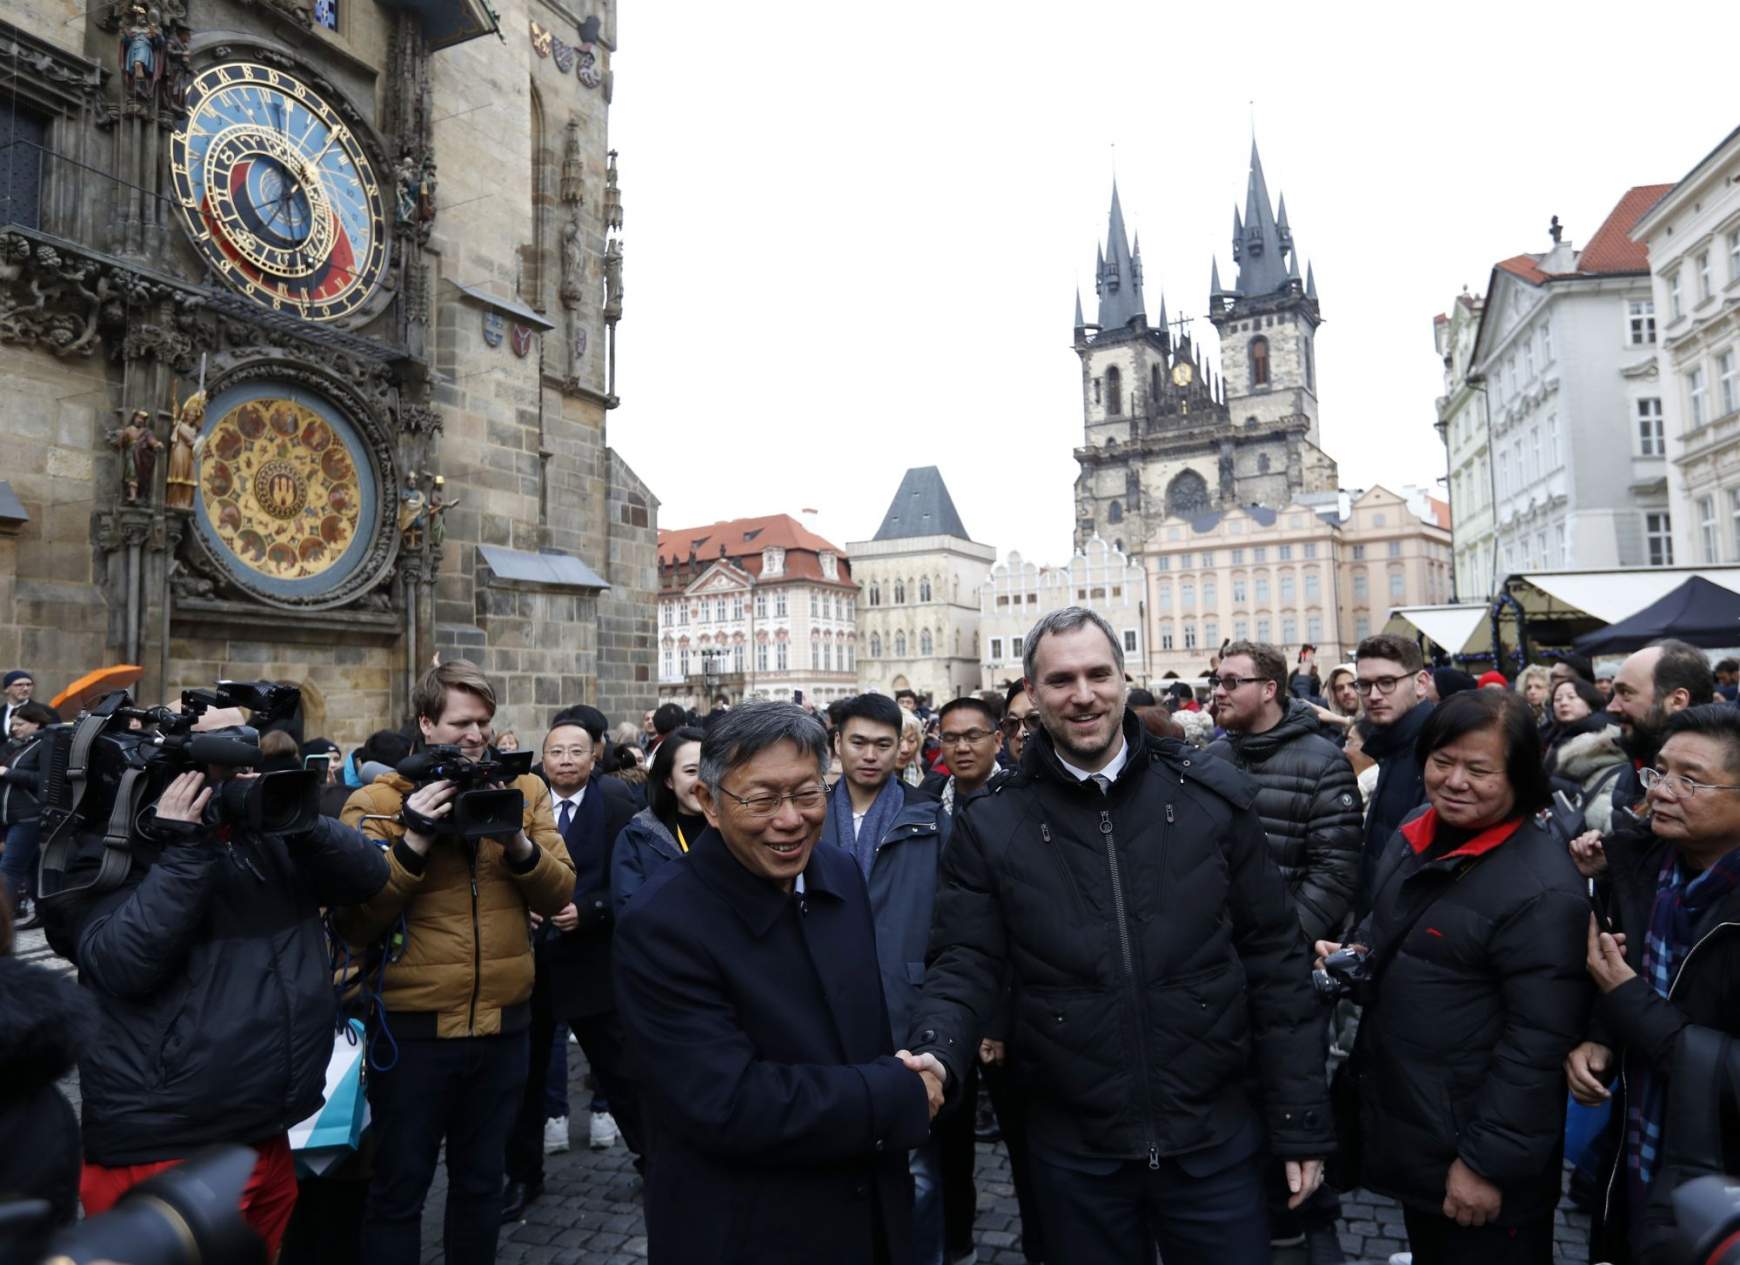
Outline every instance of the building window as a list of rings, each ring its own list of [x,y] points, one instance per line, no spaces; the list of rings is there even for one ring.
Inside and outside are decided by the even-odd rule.
[[[1356,543],[1352,547],[1352,558],[1359,561],[1365,557],[1365,545]]]
[[[1559,469],[1561,465],[1559,441],[1559,424],[1555,413],[1548,416],[1545,421],[1546,445],[1544,472],[1550,473]]]
[[[1214,553],[1211,551],[1203,551],[1200,556],[1200,568],[1208,568],[1214,566]]]
[[[1220,643],[1219,625],[1217,619],[1211,617],[1204,620],[1203,630],[1205,646],[1218,647]]]
[[[1699,366],[1690,371],[1686,376],[1688,392],[1690,425],[1694,428],[1703,425],[1707,419],[1706,400],[1706,379],[1703,367]]]
[[[1312,340],[1309,334],[1301,335],[1301,348],[1306,390],[1314,391],[1314,376],[1313,347]]]
[[[1259,563],[1265,562],[1266,558],[1267,550],[1265,546],[1257,546],[1253,548],[1253,561]]]
[[[932,657],[934,650],[933,638],[930,631],[928,629],[920,631],[919,642],[919,650],[922,657]]]
[[[1356,601],[1368,600],[1369,594],[1367,574],[1364,569],[1357,569],[1353,575],[1353,595]]]
[[[789,647],[787,642],[781,641],[776,644],[775,666],[777,671],[787,671],[789,667]]]
[[[1237,605],[1243,605],[1247,600],[1247,581],[1242,578],[1235,578],[1232,582],[1232,600]]]
[[[741,674],[745,670],[745,647],[740,643],[733,646],[732,650],[733,672]]]
[[[872,582],[869,589],[869,593],[868,604],[873,607],[881,605],[881,592],[879,582]]]
[[[1163,583],[1158,586],[1157,593],[1157,606],[1160,611],[1170,611],[1172,607],[1172,586],[1168,583]]]
[[[1161,648],[1165,651],[1171,651],[1174,647],[1174,635],[1171,629],[1170,624],[1162,630],[1161,637]]]
[[[1731,526],[1731,544],[1737,558],[1740,558],[1740,488],[1731,488],[1728,493],[1728,497]]]
[[[1392,602],[1399,602],[1404,600],[1405,594],[1405,575],[1397,570],[1389,575],[1389,597]]]
[[[1282,561],[1287,561],[1292,559],[1292,546],[1289,544],[1283,544],[1278,547],[1278,559]]]
[[[1697,255],[1695,259],[1699,285],[1699,301],[1710,299],[1712,292],[1712,276],[1711,263],[1709,251],[1705,250]]]
[[[1387,547],[1387,552],[1389,557],[1394,558],[1398,558],[1402,556],[1403,549],[1400,541],[1389,541]]]
[[[1651,512],[1645,514],[1645,539],[1649,566],[1673,566],[1673,548],[1671,530],[1671,515],[1666,512]]]
[[[1118,500],[1114,500],[1109,503],[1107,514],[1107,523],[1116,523],[1121,522],[1123,515],[1123,510],[1121,504]]]
[[[1002,659],[1002,638],[992,638],[990,641],[990,657],[993,663]]]
[[[1188,611],[1195,611],[1196,603],[1195,584],[1189,580],[1184,580],[1179,583],[1181,610]]]
[[[1205,576],[1202,580],[1202,604],[1205,611],[1214,609],[1218,604],[1218,595],[1216,581],[1211,577]]]
[[[1303,547],[1303,556],[1307,559],[1315,559],[1318,555],[1318,547],[1316,542],[1306,542]]]
[[[1290,645],[1297,642],[1297,621],[1295,616],[1286,615],[1281,618],[1282,645]]]
[[[873,659],[880,659],[882,656],[882,641],[879,633],[872,633],[870,637],[869,646],[869,651]]]
[[[1311,570],[1306,573],[1305,578],[1304,590],[1305,598],[1308,602],[1321,600],[1321,580],[1317,571]]]
[[[1541,332],[1543,359],[1544,365],[1550,365],[1553,361],[1553,354],[1550,319],[1544,318],[1541,325]]]
[[[1665,445],[1661,402],[1659,398],[1641,398],[1636,403],[1637,417],[1638,451],[1642,456],[1660,456],[1665,454]]]
[[[1183,627],[1184,646],[1186,650],[1196,649],[1197,645],[1197,629],[1194,622],[1186,622]]]
[[[681,675],[685,677],[689,675],[690,663],[690,651],[686,646],[680,652]]]
[[[1024,651],[1023,637],[1018,636],[1011,638],[1011,658],[1022,658]]]
[[[47,119],[42,115],[17,105],[15,101],[0,102],[0,213],[0,223],[13,223],[26,228],[39,228],[43,173],[47,134]]]
[[[1233,640],[1244,640],[1248,639],[1249,622],[1245,620],[1235,620],[1233,627]]]
[[[894,585],[893,592],[893,603],[897,605],[903,605],[906,601],[906,588],[904,580],[897,580]]]
[[[1156,569],[1161,572],[1170,571],[1170,556],[1162,555],[1156,559]]]
[[[1256,624],[1257,632],[1256,641],[1266,643],[1271,641],[1271,632],[1272,626],[1270,617],[1265,615],[1257,617]]]
[[[928,603],[932,601],[932,587],[929,578],[921,578],[919,589],[919,600],[924,603]]]
[[[1108,415],[1121,415],[1121,371],[1114,366],[1107,369],[1105,375],[1105,410]]]
[[[1244,561],[1244,550],[1241,548],[1235,548],[1231,550],[1231,563],[1235,566],[1243,565]]]
[[[819,614],[819,595],[813,589],[809,594],[809,614],[812,619],[818,618]]]
[[[783,589],[776,592],[774,613],[776,617],[783,618],[788,615],[787,598],[787,593]]]
[[[1730,285],[1740,281],[1740,227],[1728,232],[1727,239],[1729,267],[1728,267]]]
[[[754,603],[754,613],[757,618],[765,618],[767,614],[767,605],[765,593],[758,592],[755,596]]]
[[[904,631],[897,631],[894,638],[894,653],[896,658],[905,658],[907,654],[907,638]]]
[[[765,641],[758,643],[756,647],[755,662],[757,671],[764,672],[768,670],[768,647]]]
[[[1721,397],[1721,409],[1723,415],[1731,414],[1740,408],[1740,369],[1736,366],[1740,359],[1732,348],[1717,356],[1717,372]]]
[[[674,655],[672,651],[668,649],[663,652],[662,663],[662,678],[667,679],[672,678],[674,669]]]
[[[1250,383],[1253,388],[1268,385],[1270,381],[1269,345],[1266,336],[1258,335],[1249,341],[1249,361]]]
[[[1133,630],[1124,630],[1123,635],[1124,649],[1126,653],[1134,653],[1137,648],[1137,633]]]
[[[1369,636],[1371,626],[1369,617],[1363,614],[1356,617],[1355,622],[1355,631],[1354,635],[1356,641],[1363,640]]]
[[[1715,505],[1715,497],[1706,496],[1699,499],[1697,504],[1700,523],[1700,534],[1704,563],[1713,564],[1719,561],[1719,552]]]
[[[1287,571],[1280,575],[1280,599],[1282,603],[1291,603],[1296,601],[1296,580],[1293,572]]]
[[[1264,575],[1255,576],[1255,600],[1259,603],[1267,603],[1270,599],[1270,585],[1268,577]]]
[[[1683,316],[1683,308],[1679,273],[1670,274],[1667,280],[1670,314],[1670,321],[1677,321]]]
[[[1656,341],[1656,326],[1653,299],[1630,300],[1628,307],[1628,312],[1630,343],[1634,345],[1653,345]]]
[[[1307,619],[1307,633],[1306,640],[1314,645],[1321,641],[1323,637],[1323,624],[1321,615],[1309,615]]]

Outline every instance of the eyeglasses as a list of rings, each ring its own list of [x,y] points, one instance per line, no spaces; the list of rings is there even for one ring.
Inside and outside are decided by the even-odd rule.
[[[942,745],[948,746],[975,745],[994,736],[996,731],[975,728],[957,733],[943,733],[938,736]]]
[[[1404,678],[1396,676],[1382,676],[1368,679],[1355,679],[1354,686],[1357,694],[1363,697],[1374,691],[1380,695],[1388,695],[1394,692],[1399,682]]]
[[[1039,714],[1035,711],[1019,717],[1010,716],[1002,722],[1002,726],[1006,731],[1013,732],[1017,727],[1029,735],[1037,733],[1041,725]]]
[[[1740,785],[1723,785],[1702,783],[1683,775],[1671,774],[1647,766],[1638,772],[1642,786],[1647,790],[1660,786],[1677,798],[1691,799],[1700,791],[1740,791]]]
[[[1210,677],[1210,688],[1218,688],[1230,693],[1240,688],[1243,684],[1258,683],[1266,679],[1252,676],[1241,677],[1235,674],[1228,674],[1217,677]]]
[[[815,785],[784,794],[765,794],[746,797],[740,796],[721,786],[719,790],[734,800],[753,817],[771,817],[777,814],[784,803],[788,800],[801,812],[810,812],[824,805],[828,793],[825,786]]]

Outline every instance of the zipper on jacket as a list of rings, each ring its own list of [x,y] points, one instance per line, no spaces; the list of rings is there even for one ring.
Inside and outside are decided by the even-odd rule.
[[[481,933],[476,864],[477,857],[475,845],[468,850],[468,860],[474,953],[474,967],[472,988],[469,1005],[468,1034],[475,1035],[477,1007],[481,986]]]
[[[1151,1171],[1160,1167],[1157,1140],[1153,1134],[1153,1108],[1148,1080],[1148,1060],[1145,1045],[1145,1019],[1140,986],[1135,977],[1133,957],[1117,851],[1109,810],[1101,809],[1099,830],[1104,839],[1110,873],[1112,897],[1125,976],[1130,988],[1135,1018],[1139,1076],[1144,1107],[1144,1127],[1148,1133],[1148,1165]],[[1171,818],[1170,804],[1166,813]]]

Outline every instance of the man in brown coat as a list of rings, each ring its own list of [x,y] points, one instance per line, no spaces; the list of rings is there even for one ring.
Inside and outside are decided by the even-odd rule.
[[[350,796],[341,818],[386,847],[391,872],[386,886],[370,902],[337,913],[334,927],[356,952],[385,956],[379,979],[380,1011],[372,1013],[368,1091],[378,1151],[363,1232],[363,1257],[375,1265],[414,1265],[421,1260],[420,1213],[444,1139],[450,1183],[445,1213],[445,1256],[452,1265],[494,1262],[500,1218],[504,1147],[527,1072],[533,966],[527,914],[553,917],[572,900],[575,876],[542,779],[527,773],[512,784],[524,797],[522,829],[514,837],[465,840],[441,832],[458,789],[448,780],[417,788],[397,774],[387,774]],[[496,705],[493,689],[476,665],[457,659],[425,673],[412,698],[424,744],[453,744],[470,760],[486,754]],[[432,832],[407,827],[407,812],[413,822],[434,824]]]

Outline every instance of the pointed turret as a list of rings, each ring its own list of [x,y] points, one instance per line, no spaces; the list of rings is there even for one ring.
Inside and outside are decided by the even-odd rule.
[[[1284,240],[1267,189],[1256,142],[1253,137],[1244,217],[1241,228],[1235,214],[1235,254],[1240,266],[1235,292],[1247,298],[1271,294],[1286,286],[1288,277],[1287,256],[1292,236],[1289,229]]]
[[[1085,324],[1079,286],[1076,293],[1074,313],[1073,329],[1078,338],[1085,336]]]
[[[1216,311],[1222,306],[1223,300],[1233,298],[1223,287],[1218,270],[1218,257],[1213,257],[1211,264],[1211,284],[1209,300],[1209,310],[1211,314]]]
[[[1291,250],[1291,233],[1286,210],[1285,196],[1283,192],[1279,197],[1277,213],[1277,234],[1283,249]]]
[[[1234,212],[1232,240],[1232,259],[1234,263],[1241,262],[1243,255],[1243,240],[1244,236],[1243,225],[1238,209],[1235,204]]]
[[[1307,268],[1306,287],[1306,296],[1314,302],[1316,302],[1318,297],[1314,274],[1314,267],[1308,264]]]
[[[1158,327],[1163,333],[1169,329],[1169,323],[1164,292],[1162,292],[1159,309],[1158,318]]]
[[[1101,330],[1107,332],[1121,329],[1138,316],[1145,316],[1140,267],[1132,253],[1117,187],[1114,179],[1108,222],[1107,240],[1100,254],[1096,286],[1099,299],[1098,323]]]

